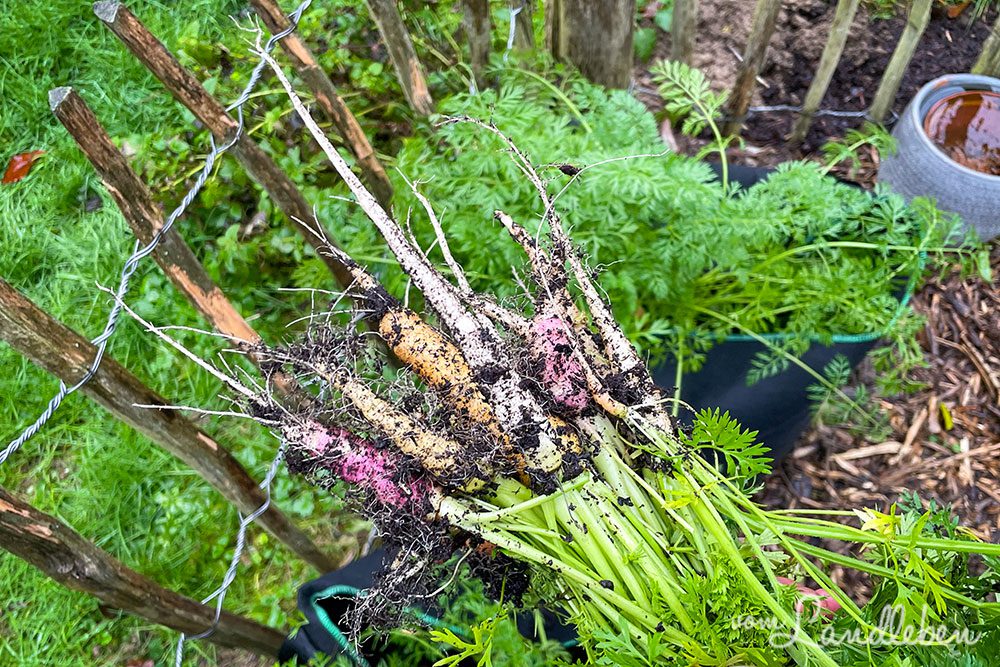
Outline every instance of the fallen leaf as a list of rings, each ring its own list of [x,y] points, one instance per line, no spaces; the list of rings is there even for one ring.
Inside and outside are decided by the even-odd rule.
[[[971,4],[971,0],[948,6],[947,11],[947,15],[949,19],[954,19],[961,15],[962,12]]]
[[[34,163],[45,151],[37,150],[18,154],[11,157],[1,182],[5,184],[16,182],[24,178],[29,172]]]

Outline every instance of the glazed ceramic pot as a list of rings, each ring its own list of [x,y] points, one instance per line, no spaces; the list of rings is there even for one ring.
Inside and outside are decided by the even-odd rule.
[[[898,146],[896,154],[884,157],[878,173],[878,180],[885,183],[908,200],[920,196],[932,198],[941,210],[958,214],[967,226],[975,229],[983,241],[1000,235],[1000,176],[968,167],[955,158],[956,152],[941,147],[941,136],[927,115],[949,101],[959,99],[963,93],[978,93],[981,98],[1000,100],[1000,79],[975,74],[954,74],[938,78],[924,85],[906,108],[893,130]],[[971,134],[998,127],[1000,109],[994,103],[977,113],[970,124]],[[931,131],[939,141],[932,140]]]

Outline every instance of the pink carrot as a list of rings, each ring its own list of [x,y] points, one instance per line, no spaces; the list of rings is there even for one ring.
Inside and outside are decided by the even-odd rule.
[[[541,367],[541,377],[545,388],[549,391],[556,403],[569,412],[575,414],[586,408],[590,401],[584,370],[573,354],[572,342],[567,334],[565,322],[556,316],[540,315],[533,319],[534,345]]]
[[[292,425],[285,428],[285,435],[290,442],[299,443],[306,451],[307,456],[316,460],[323,467],[344,481],[372,491],[382,504],[400,508],[410,505],[418,505],[428,498],[431,484],[425,479],[417,478],[408,483],[397,480],[398,467],[395,453],[379,449],[366,440],[346,430],[335,427],[326,427],[313,420],[303,424]]]

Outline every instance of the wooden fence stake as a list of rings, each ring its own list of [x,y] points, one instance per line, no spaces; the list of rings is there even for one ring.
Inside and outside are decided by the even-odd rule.
[[[434,108],[423,70],[415,51],[409,34],[400,14],[395,0],[365,0],[385,43],[405,96],[412,109],[417,113],[425,116],[433,113]]]
[[[98,173],[136,237],[145,246],[164,225],[163,216],[150,191],[130,166],[127,160],[116,147],[96,116],[81,97],[68,86],[51,90],[49,94],[50,106],[54,114],[68,131]],[[261,342],[260,336],[246,321],[208,274],[175,226],[170,229],[157,246],[153,256],[164,272],[215,330],[251,345]],[[278,369],[269,373],[269,379],[276,389],[304,405],[309,399],[292,377]],[[259,366],[259,357],[252,353],[248,357]]]
[[[793,144],[799,144],[805,139],[815,114],[825,96],[840,60],[856,13],[860,4],[860,0],[839,0],[837,5],[826,44],[822,53],[820,61],[804,100],[801,113],[794,126],[789,140]]]
[[[751,30],[728,105],[731,118],[724,129],[726,133],[734,136],[738,135],[751,101],[757,79],[765,59],[769,42],[773,33],[778,13],[781,7],[781,0],[758,0],[754,11]]]
[[[491,43],[491,26],[489,0],[463,0],[463,27],[466,34],[470,49],[470,60],[471,66],[478,90],[483,90],[486,86],[484,75],[484,70],[488,63]]]
[[[520,8],[514,19],[515,23],[514,43],[514,47],[518,49],[533,49],[535,46],[533,19],[535,7],[535,0],[508,0],[508,6],[512,11]]]
[[[319,108],[328,119],[334,122],[346,145],[354,155],[366,183],[381,205],[388,211],[391,205],[393,189],[384,168],[356,118],[338,93],[332,81],[319,65],[317,60],[296,32],[292,32],[279,42],[288,56],[299,76],[314,94]],[[272,34],[276,34],[286,29],[291,23],[274,0],[251,0],[251,5]]]
[[[634,57],[633,38],[636,9],[636,0],[553,0],[547,7],[548,32],[550,36],[550,50],[556,59],[572,63],[591,81],[608,87],[626,88],[631,80]]]
[[[671,50],[670,59],[690,65],[696,40],[698,13],[698,0],[675,0],[671,28]]]
[[[246,515],[257,510],[266,499],[265,494],[232,455],[178,411],[141,408],[136,405],[168,405],[170,404],[114,360],[106,356],[94,376],[80,390],[114,415],[187,464]],[[95,349],[91,343],[39,308],[5,281],[0,278],[0,338],[33,362],[69,385],[74,384],[82,377],[94,357]],[[325,554],[273,504],[256,520],[295,553],[322,572],[337,569],[337,563]]]
[[[890,112],[903,77],[921,37],[929,22],[933,0],[914,0],[908,13],[906,26],[888,64],[869,110],[870,117],[877,122],[882,122]]]
[[[207,92],[198,80],[178,62],[175,58],[124,5],[115,0],[95,2],[94,12],[124,44],[142,64],[154,74],[177,100],[186,107],[222,142],[233,135],[238,125],[221,104]],[[352,277],[348,269],[326,251],[327,242],[317,237],[307,225],[314,219],[313,210],[291,180],[269,156],[244,132],[230,151],[243,166],[255,181],[259,183],[317,253],[345,289],[352,284]]]
[[[1000,17],[999,15],[992,27],[989,35],[984,43],[982,50],[972,69],[972,73],[995,77],[1000,77]]]
[[[164,223],[163,216],[150,191],[129,165],[126,159],[117,148],[85,101],[68,86],[51,90],[49,96],[51,110],[67,130],[99,174],[133,232],[142,244],[148,244]],[[230,336],[254,344],[261,339],[214,282],[181,236],[176,227],[172,227],[159,243],[153,257],[175,285],[215,329]]]
[[[93,595],[107,605],[181,632],[196,634],[211,628],[215,615],[215,609],[162,587],[150,579],[132,570],[54,517],[44,513],[18,499],[0,486],[0,547],[31,564],[56,581],[68,588]],[[275,657],[285,637],[278,631],[241,616],[223,611],[214,630],[206,639],[222,646],[240,648],[271,657]]]

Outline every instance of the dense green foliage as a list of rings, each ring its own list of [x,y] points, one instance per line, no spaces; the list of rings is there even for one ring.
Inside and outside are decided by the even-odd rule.
[[[12,6],[0,16],[1,97],[0,142],[11,153],[42,148],[48,153],[24,181],[0,188],[0,274],[57,317],[88,336],[100,330],[109,305],[93,283],[111,284],[132,245],[127,227],[72,141],[47,111],[47,88],[71,83],[91,104],[110,132],[129,151],[165,206],[175,205],[208,146],[207,137],[92,15],[88,3],[56,0]],[[233,509],[183,465],[78,395],[61,407],[58,417],[5,466],[0,467],[0,483],[64,520],[130,565],[169,587],[196,597],[212,591],[223,574],[237,520]],[[715,258],[662,254],[670,235],[720,246],[708,230],[743,209],[728,201],[704,165],[676,156],[664,155],[598,166],[583,173],[559,201],[595,264],[628,256],[627,264],[608,266],[603,279],[636,340],[652,353],[687,344],[686,331],[698,329],[712,336],[733,330],[688,310],[665,316],[667,306],[701,294],[668,278],[667,259],[695,274]],[[225,159],[180,228],[227,294],[270,340],[289,335],[284,325],[310,304],[307,296],[276,292],[277,286],[330,287],[327,272],[236,164]],[[492,141],[464,126],[447,127],[432,135],[417,123],[418,136],[403,148],[398,164],[407,177],[433,179],[421,186],[443,210],[446,227],[477,285],[500,279],[515,294],[508,267],[522,263],[490,216],[498,206],[530,225],[539,213],[526,183]],[[606,94],[569,76],[550,86],[529,73],[508,68],[500,92],[450,98],[442,110],[491,117],[537,160],[591,164],[606,158],[661,150],[652,118],[625,93]],[[0,552],[0,665],[121,664],[126,658],[168,655],[174,634],[128,618],[105,619],[95,600],[61,588],[16,559]],[[302,27],[308,43],[321,43],[320,63],[341,84],[381,151],[395,150],[395,133],[411,121],[368,16],[349,0],[314,3]],[[245,37],[227,17],[241,14],[245,4],[231,0],[200,0],[189,3],[136,5],[134,11],[223,100],[233,99],[250,70]],[[394,272],[381,244],[345,203],[329,196],[343,191],[317,155],[288,149],[287,136],[294,126],[287,100],[264,87],[251,123],[253,134],[297,181],[334,235],[361,259]],[[253,546],[226,606],[277,626],[293,621],[294,587],[311,573],[260,531],[252,533]],[[111,345],[111,353],[155,388],[181,403],[220,408],[216,381],[126,323]],[[409,23],[436,94],[468,88],[468,75],[453,37],[460,15],[433,4],[409,2]],[[333,499],[282,475],[274,490],[276,502],[332,550],[351,550],[362,527]],[[4,346],[0,350],[0,433],[10,436],[40,412],[57,383]],[[131,302],[141,314],[159,323],[202,326],[198,317],[150,262],[135,281]],[[259,478],[273,454],[274,439],[242,422],[203,424]],[[217,342],[183,332],[178,337],[202,355],[218,352]],[[794,167],[785,182],[827,183],[809,167]],[[711,201],[704,223],[687,230],[680,217]],[[761,316],[773,301],[767,301],[746,321],[755,327],[791,321]],[[414,206],[414,229],[429,244],[429,231]],[[255,212],[269,223],[246,236]],[[400,180],[400,207],[415,205]],[[887,316],[890,303],[883,298],[871,313]],[[554,188],[569,180],[550,168]],[[440,149],[455,160],[426,159]],[[684,354],[690,361],[702,347],[700,342]],[[205,643],[190,650],[212,652]]]
[[[683,358],[686,367],[696,369],[708,347],[731,334],[785,334],[773,358],[761,361],[759,376],[779,371],[788,365],[787,353],[800,354],[814,340],[829,342],[837,335],[880,333],[909,336],[898,300],[909,276],[923,275],[924,253],[931,265],[974,255],[975,244],[962,245],[957,221],[941,215],[926,201],[907,207],[901,198],[879,189],[874,195],[831,178],[821,165],[807,161],[784,164],[765,181],[744,189],[719,180],[705,161],[665,152],[652,117],[636,99],[621,91],[606,92],[569,75],[559,83],[541,82],[526,72],[506,71],[498,91],[450,97],[439,105],[443,116],[467,115],[490,119],[544,169],[559,209],[594,268],[601,270],[601,282],[629,336],[655,359],[669,351]],[[448,234],[450,247],[477,287],[500,285],[500,293],[515,298],[520,291],[510,267],[522,267],[525,259],[492,219],[494,210],[503,210],[535,231],[543,211],[530,183],[505,154],[498,138],[470,124],[451,124],[406,141],[396,165],[435,205]],[[416,200],[401,181],[396,208],[409,212],[411,227],[427,248],[433,243],[433,232]],[[667,108],[686,113],[686,125],[696,133],[705,127],[687,103]],[[711,117],[722,100],[710,98],[703,111]],[[403,279],[399,272],[385,274],[391,285],[400,287]],[[704,97],[708,88],[702,80],[690,93]],[[959,246],[957,254],[945,249],[950,242]]]

